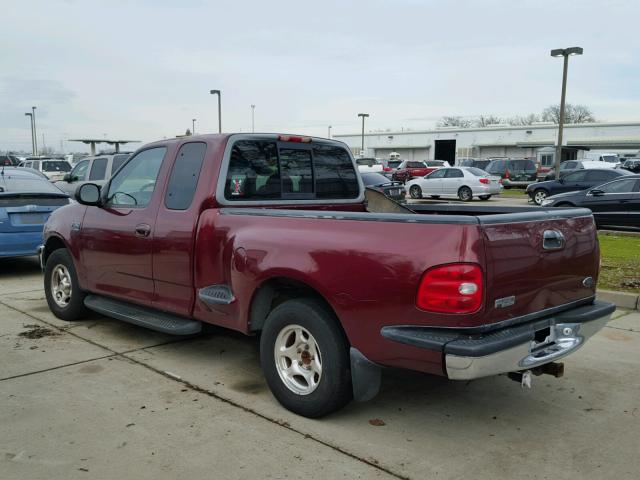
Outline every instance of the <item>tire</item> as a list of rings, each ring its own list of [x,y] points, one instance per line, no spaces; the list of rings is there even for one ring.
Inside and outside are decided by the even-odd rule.
[[[409,190],[409,191],[411,198],[416,199],[421,199],[422,197],[422,191],[419,185],[412,185]]]
[[[431,195],[430,198],[434,199],[438,199],[441,197],[438,195]]]
[[[548,194],[547,190],[542,189],[538,189],[533,192],[533,197],[532,195],[533,200],[536,205],[542,205],[542,202],[547,198]]]
[[[278,305],[268,316],[261,334],[260,345],[260,355],[261,365],[269,388],[280,404],[294,413],[311,418],[317,418],[338,410],[345,406],[353,397],[350,368],[349,345],[334,315],[321,303],[313,299],[293,299]],[[281,353],[276,356],[276,350]]]
[[[55,316],[63,320],[70,321],[75,321],[84,318],[89,312],[83,302],[87,292],[82,291],[79,287],[76,270],[72,259],[67,249],[62,248],[55,251],[47,258],[44,275],[44,287],[46,299],[50,309]]]
[[[482,195],[478,197],[482,200],[488,200],[490,199],[492,195]]]
[[[470,201],[473,199],[473,195],[471,190],[469,187],[463,186],[458,191],[458,196],[460,200],[465,201]]]

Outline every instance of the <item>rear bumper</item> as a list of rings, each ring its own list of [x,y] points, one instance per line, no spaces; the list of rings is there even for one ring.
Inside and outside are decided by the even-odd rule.
[[[37,231],[35,232],[6,232],[0,233],[0,257],[15,257],[37,255],[38,253],[38,247],[42,244],[43,236],[42,231]]]
[[[615,305],[607,302],[595,301],[594,303],[571,309],[552,316],[520,325],[508,327],[478,335],[469,335],[459,331],[410,326],[384,327],[381,334],[388,339],[415,347],[440,351],[443,356],[444,369],[448,378],[456,380],[469,380],[498,374],[531,369],[555,361],[572,353],[578,349],[592,336],[604,327],[615,310]]]

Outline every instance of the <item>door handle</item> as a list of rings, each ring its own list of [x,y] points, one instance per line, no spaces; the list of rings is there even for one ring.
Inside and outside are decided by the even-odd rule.
[[[151,231],[151,227],[147,224],[140,224],[135,227],[135,233],[137,236],[144,237],[148,237]]]

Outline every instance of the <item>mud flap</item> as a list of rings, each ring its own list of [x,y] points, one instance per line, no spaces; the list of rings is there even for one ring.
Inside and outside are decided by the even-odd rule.
[[[371,362],[357,349],[350,347],[350,358],[352,382],[353,394],[354,400],[361,402],[370,400],[378,394],[381,383],[381,368],[377,365]]]

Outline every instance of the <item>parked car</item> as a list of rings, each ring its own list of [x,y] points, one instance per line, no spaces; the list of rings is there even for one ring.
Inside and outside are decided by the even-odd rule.
[[[381,162],[383,165],[383,174],[390,179],[392,178],[393,174],[398,168],[403,161],[399,159],[382,159]]]
[[[404,160],[398,167],[396,171],[392,175],[392,179],[396,181],[406,182],[412,178],[418,177],[422,177],[435,170],[440,167],[438,165],[428,166],[426,163],[418,161],[412,161]]]
[[[44,157],[30,157],[20,164],[20,167],[25,168],[30,168],[41,172],[49,178],[49,180],[54,181],[62,180],[67,173],[71,171],[71,165],[66,160]]]
[[[488,200],[492,195],[500,193],[502,186],[499,182],[500,177],[492,176],[480,169],[473,167],[447,167],[436,170],[424,177],[411,180],[405,185],[406,190],[412,198],[417,199],[426,197],[437,198],[441,196],[456,197],[464,201],[471,201],[474,197],[478,197],[482,200]]]
[[[549,197],[542,202],[543,207],[583,207],[588,208],[592,211],[597,227],[629,227],[640,228],[640,175],[628,175],[598,186],[591,189],[561,194]]]
[[[614,168],[613,164],[607,162],[580,160],[569,160],[561,163],[560,170],[560,177],[562,177],[569,173],[583,169],[593,169]],[[543,177],[538,176],[540,181],[553,180],[555,179],[555,168],[550,168]]]
[[[630,172],[620,169],[605,168],[601,169],[583,169],[568,174],[558,180],[551,180],[532,184],[527,187],[525,191],[528,196],[538,205],[542,205],[543,201],[548,197],[561,193],[588,189],[604,183],[618,177],[631,174]]]
[[[68,195],[64,193],[35,171],[13,167],[2,167],[0,169],[0,257],[11,257],[37,255],[38,247],[43,244],[43,227],[51,212],[69,203]]]
[[[462,159],[460,162],[460,166],[465,167],[473,167],[478,168],[482,170],[486,170],[487,166],[489,165],[490,161],[489,159]]]
[[[126,160],[130,154],[111,154],[109,155],[101,155],[85,158],[78,162],[69,173],[64,176],[62,180],[55,182],[55,185],[69,194],[73,195],[79,186],[87,182],[92,182],[98,184],[103,184]]]
[[[530,159],[495,159],[490,162],[485,171],[490,174],[500,176],[502,185],[506,188],[526,186],[537,180],[537,168],[535,162]]]
[[[0,155],[0,166],[15,166],[19,165],[20,161],[17,156],[11,155]]]
[[[390,181],[385,175],[375,172],[370,172],[368,173],[362,173],[361,176],[365,187],[372,188],[381,192],[393,200],[399,202],[405,202],[405,190],[402,182],[394,181]]]
[[[352,399],[365,400],[376,396],[381,380],[381,366],[408,368],[461,381],[510,372],[526,384],[532,373],[553,373],[549,364],[574,352],[606,324],[616,306],[595,299],[599,262],[595,225],[588,209],[549,212],[536,207],[484,207],[481,213],[467,205],[420,205],[416,211],[386,200],[380,193],[365,191],[354,160],[344,143],[326,139],[273,134],[224,134],[166,139],[142,147],[102,186],[87,182],[76,191],[77,202],[53,212],[46,227],[43,253],[45,298],[55,317],[75,321],[94,311],[141,326],[173,334],[196,334],[208,323],[259,336],[261,365],[269,387],[280,404],[300,415],[316,418],[341,408]]]
[[[640,158],[632,158],[625,160],[626,161],[622,164],[621,168],[629,171],[633,173],[640,173]]]
[[[593,161],[605,162],[611,164],[612,167],[620,163],[620,158],[618,154],[610,152],[595,152],[587,151],[583,152],[583,156],[582,160]]]
[[[358,171],[362,173],[367,172],[383,172],[383,165],[378,159],[372,158],[357,158],[356,162],[358,169]]]

